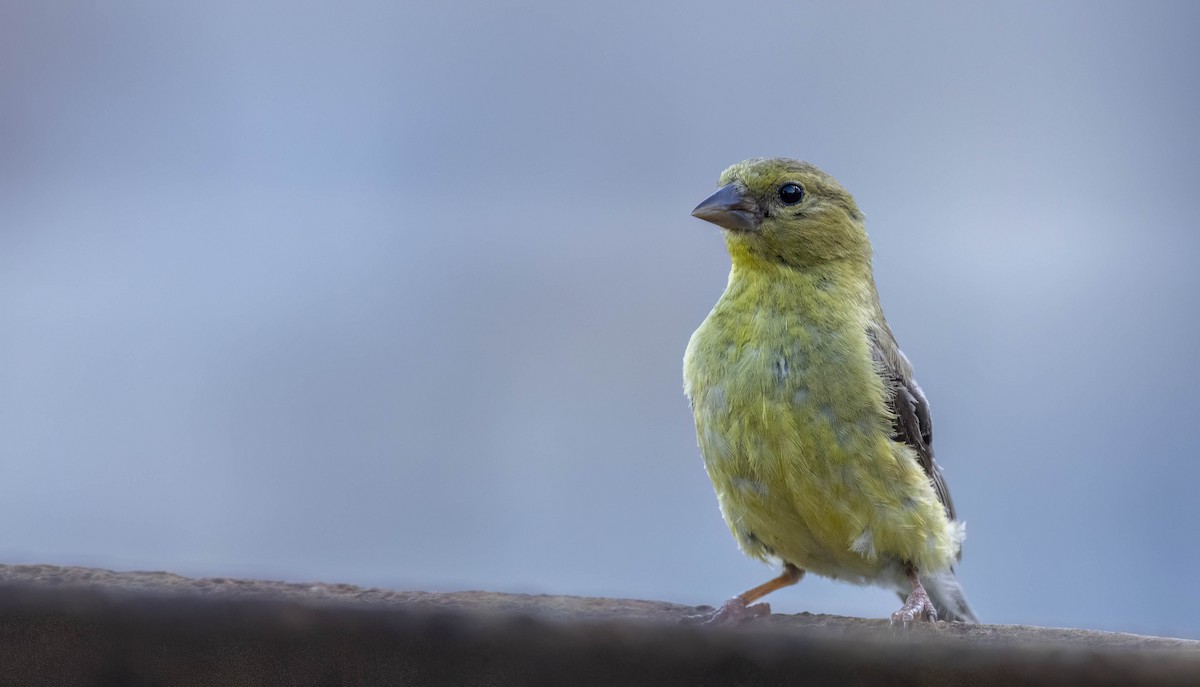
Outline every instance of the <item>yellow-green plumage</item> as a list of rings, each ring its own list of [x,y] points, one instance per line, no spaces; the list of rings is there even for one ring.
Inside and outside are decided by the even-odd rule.
[[[751,557],[788,563],[823,576],[901,589],[906,565],[922,571],[922,577],[948,570],[959,553],[962,536],[935,465],[927,472],[913,447],[895,438],[894,383],[888,361],[898,374],[912,375],[885,322],[871,273],[871,250],[860,214],[852,198],[832,178],[808,164],[784,159],[751,160],[732,167],[722,175],[721,184],[736,191],[747,214],[754,216],[753,230],[726,229],[725,236],[733,264],[726,291],[689,342],[684,361],[685,392],[692,404],[700,447],[724,516],[739,545]],[[789,183],[803,188],[803,200],[791,207],[781,201],[779,189]]]

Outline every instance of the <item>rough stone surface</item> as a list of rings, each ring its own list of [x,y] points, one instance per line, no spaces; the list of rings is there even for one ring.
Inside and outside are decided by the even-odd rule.
[[[898,629],[883,621],[808,614],[774,615],[731,630],[679,625],[680,619],[698,609],[662,602],[480,592],[437,593],[403,592],[323,583],[303,584],[219,578],[191,579],[164,572],[116,572],[84,568],[0,565],[0,680],[3,684],[258,685],[454,684],[459,685],[547,684],[875,684],[908,685],[967,684],[1200,684],[1200,642],[1114,633],[1018,626],[940,624]]]

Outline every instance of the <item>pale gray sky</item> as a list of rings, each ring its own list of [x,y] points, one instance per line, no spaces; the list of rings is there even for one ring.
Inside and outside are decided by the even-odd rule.
[[[756,3],[464,3],[448,9],[415,2],[0,2],[0,521],[0,560],[441,589],[481,589],[651,598],[713,604],[774,574],[736,551],[703,471],[679,377],[683,347],[724,286],[728,261],[717,229],[688,215],[728,164],[757,155],[806,158],[840,178],[868,214],[883,305],[933,404],[938,454],[970,534],[959,576],[982,619],[1200,637],[1197,426],[1198,240],[1191,199],[1200,185],[1199,5],[1192,3]],[[771,598],[776,610],[887,616],[897,603],[890,593],[809,579]]]

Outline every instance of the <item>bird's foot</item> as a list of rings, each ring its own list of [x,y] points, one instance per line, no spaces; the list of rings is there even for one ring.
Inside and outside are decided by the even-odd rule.
[[[770,615],[771,611],[769,604],[764,602],[748,605],[739,597],[733,597],[725,602],[720,608],[694,615],[686,616],[680,620],[681,624],[716,626],[736,626],[759,617]],[[700,607],[703,609],[712,607]]]
[[[916,621],[937,622],[937,612],[924,588],[917,583],[902,608],[890,615],[892,625],[900,624],[906,626]]]

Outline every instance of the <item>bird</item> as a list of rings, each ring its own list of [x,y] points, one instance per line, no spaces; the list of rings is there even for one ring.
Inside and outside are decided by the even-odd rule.
[[[799,581],[806,574],[893,589],[904,603],[891,617],[893,625],[942,620],[977,623],[953,568],[960,559],[966,527],[958,520],[942,469],[934,459],[930,406],[884,316],[873,275],[872,252],[863,214],[845,187],[813,164],[788,158],[754,158],[730,166],[720,177],[717,190],[694,209],[692,215],[721,227],[732,265],[725,291],[690,339],[684,357],[684,391],[693,411],[699,447],[724,519],[741,550],[750,557],[783,566],[780,575],[693,619],[710,624],[736,624],[771,613],[761,597]]]

